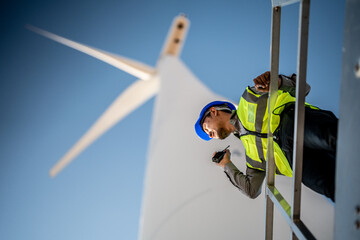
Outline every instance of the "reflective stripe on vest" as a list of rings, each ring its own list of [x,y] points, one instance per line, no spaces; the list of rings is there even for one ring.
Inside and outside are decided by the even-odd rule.
[[[247,133],[240,136],[246,152],[246,159],[248,167],[265,171],[266,167],[267,143],[268,119],[268,94],[257,94],[248,87],[242,95],[237,112],[240,122],[247,131]],[[272,133],[276,130],[280,123],[280,116],[279,116],[284,109],[286,104],[295,102],[295,98],[288,93],[280,90],[278,92],[278,98],[273,112],[271,115],[271,124],[270,128]],[[274,153],[276,169],[276,173],[292,177],[292,170],[287,159],[277,143],[274,140]]]
[[[255,136],[250,133],[248,131],[248,133],[241,135],[240,138],[242,141],[246,151],[246,157],[247,165],[248,167],[260,170],[265,171],[266,167],[266,159],[264,155],[259,154],[259,152],[263,153],[263,151],[256,151],[260,148],[257,146],[261,146],[261,150],[263,150],[262,145],[267,144],[267,137],[263,137]],[[256,149],[250,149],[255,145],[250,143],[254,137],[255,137],[256,145],[255,143]],[[276,164],[276,174],[283,175],[284,175],[280,170]],[[258,161],[253,159],[257,159],[257,156],[253,156],[252,152],[253,153],[258,153],[259,159],[258,157]],[[265,143],[263,142],[262,138],[264,139]]]

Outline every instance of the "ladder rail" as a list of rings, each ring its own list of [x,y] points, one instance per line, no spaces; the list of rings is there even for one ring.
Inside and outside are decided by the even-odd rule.
[[[268,103],[268,113],[271,117],[271,112],[275,105],[278,93],[278,81],[279,61],[280,39],[281,7],[274,7],[272,11],[271,51],[270,56],[271,54],[270,89]],[[266,178],[267,186],[274,186],[275,182],[275,165],[272,133],[270,127],[268,127],[267,157],[266,170]],[[265,229],[265,239],[271,240],[273,235],[273,213],[274,205],[269,196],[266,193],[266,203],[265,210],[266,208]],[[269,118],[268,126],[270,126],[270,116]]]
[[[310,0],[302,0],[300,4],[299,19],[298,53],[297,68],[297,73],[298,73],[296,85],[296,93],[295,116],[294,130],[293,161],[293,186],[292,209],[292,220],[296,221],[300,220],[301,202],[301,189],[303,165],[303,150],[304,136],[305,114],[305,99],[306,83],[307,63],[308,41],[309,14],[310,12]]]

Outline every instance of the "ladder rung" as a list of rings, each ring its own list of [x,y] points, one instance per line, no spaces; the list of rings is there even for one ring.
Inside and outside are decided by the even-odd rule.
[[[297,237],[299,239],[308,239],[308,240],[312,239],[316,239],[314,236],[301,220],[297,220],[296,222],[293,222],[291,218],[291,207],[285,199],[277,189],[273,186],[266,186],[266,187],[265,191],[274,204],[279,210],[282,215],[289,225],[292,231]]]
[[[283,7],[287,5],[293,4],[298,2],[301,0],[272,0],[272,7],[274,7],[278,6]]]

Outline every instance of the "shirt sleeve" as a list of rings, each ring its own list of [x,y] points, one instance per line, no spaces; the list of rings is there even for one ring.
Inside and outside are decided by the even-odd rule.
[[[278,76],[281,78],[281,84],[279,87],[279,89],[284,91],[290,93],[291,96],[295,97],[296,95],[296,74],[293,74],[289,77],[281,74],[281,75]],[[252,85],[251,90],[257,94],[268,94],[268,92],[260,92],[256,90],[255,86],[253,86]],[[310,85],[307,82],[306,85],[305,95],[306,97],[309,93],[311,89]]]
[[[281,79],[281,84],[279,88],[280,89],[286,92],[289,92],[291,96],[295,97],[296,93],[296,74],[292,74],[290,77],[283,75],[279,75],[279,76]],[[307,82],[306,84],[306,94],[307,96],[311,89],[311,88],[309,84]]]
[[[224,170],[225,173],[228,177],[231,183],[236,187],[243,193],[249,197],[253,199],[260,195],[261,191],[262,184],[266,174],[264,171],[256,170],[257,169],[247,168],[246,170],[246,174],[244,174],[240,171],[238,169],[232,162],[230,162],[225,165]]]

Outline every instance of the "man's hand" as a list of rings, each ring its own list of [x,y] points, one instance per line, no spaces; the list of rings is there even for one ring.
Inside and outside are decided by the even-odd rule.
[[[253,80],[255,85],[256,90],[260,92],[269,92],[270,82],[270,72],[268,71],[260,75]],[[278,81],[278,87],[280,87],[281,83],[281,79],[279,76]]]
[[[221,167],[224,168],[227,163],[231,162],[230,158],[231,154],[228,148],[226,151],[226,153],[223,158],[219,163],[217,163],[215,164]],[[213,156],[217,153],[215,152]]]

